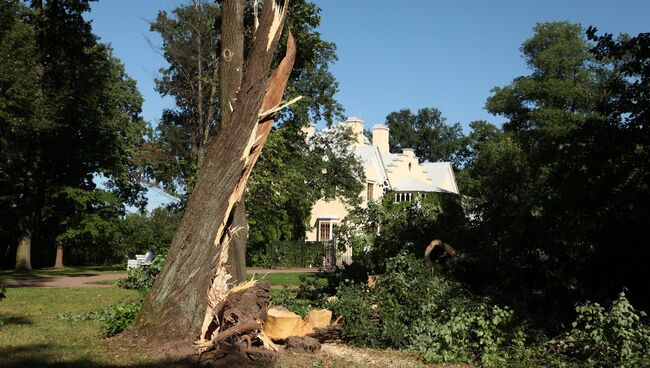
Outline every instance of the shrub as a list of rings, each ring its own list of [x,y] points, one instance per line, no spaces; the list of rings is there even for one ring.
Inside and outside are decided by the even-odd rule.
[[[355,345],[377,347],[383,346],[384,342],[381,338],[381,333],[379,321],[380,315],[375,302],[375,296],[368,288],[361,284],[350,282],[339,286],[337,290],[337,299],[327,306],[332,310],[334,315],[342,315],[344,319],[341,332],[344,339]]]
[[[0,301],[4,299],[6,296],[6,289],[4,287],[0,287]]]
[[[345,320],[341,330],[344,338],[357,345],[387,347],[420,352],[427,361],[451,363],[479,363],[484,366],[502,366],[507,360],[506,348],[523,340],[524,333],[514,325],[514,313],[511,309],[490,304],[489,300],[471,297],[456,283],[439,270],[426,267],[422,261],[403,251],[395,257],[386,261],[386,273],[380,277],[375,287],[371,289],[364,284],[350,283],[339,286],[336,300],[330,306],[334,313],[343,315]]]
[[[58,313],[52,318],[59,320],[72,322],[87,321],[103,321],[100,332],[103,337],[110,337],[116,335],[124,330],[134,321],[141,309],[142,301],[134,301],[134,302],[114,304],[103,310],[90,312],[81,314],[75,314],[69,315]]]
[[[271,301],[273,305],[278,306],[282,306],[295,313],[303,317],[312,309],[316,307],[310,300],[301,298],[297,296],[295,291],[287,289],[286,285],[283,289],[277,290],[271,290]]]
[[[464,235],[466,222],[458,196],[441,193],[427,193],[427,197],[418,197],[417,201],[393,203],[393,194],[387,192],[382,203],[376,202],[369,203],[367,207],[353,209],[347,217],[345,221],[338,226],[336,234],[338,246],[342,249],[346,247],[352,248],[354,261],[363,265],[373,273],[379,273],[384,271],[388,259],[396,256],[399,252],[406,251],[420,257],[426,245],[436,238],[442,239],[454,245]]]
[[[553,341],[565,354],[583,361],[590,367],[635,367],[650,366],[650,328],[642,322],[646,315],[643,311],[636,311],[626,298],[624,293],[621,293],[608,310],[596,303],[587,303],[576,306],[577,318],[573,323],[571,331],[558,341]]]
[[[134,321],[141,309],[141,302],[133,302],[135,303],[117,304],[112,306],[108,309],[104,318],[104,324],[101,330],[102,335],[106,337],[111,337],[123,331]]]
[[[117,284],[120,288],[144,291],[148,290],[153,286],[156,277],[160,272],[164,266],[165,258],[162,256],[156,256],[150,265],[137,267],[138,268],[132,268],[127,271],[127,278],[119,280]]]

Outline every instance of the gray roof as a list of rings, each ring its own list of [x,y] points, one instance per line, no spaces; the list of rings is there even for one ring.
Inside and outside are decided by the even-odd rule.
[[[368,170],[372,162],[375,155],[376,147],[369,145],[357,145],[354,147],[354,151],[359,157],[364,167],[364,170]]]
[[[425,192],[441,191],[441,189],[429,183],[424,182],[411,177],[406,177],[391,181],[393,185],[393,190],[400,191]]]

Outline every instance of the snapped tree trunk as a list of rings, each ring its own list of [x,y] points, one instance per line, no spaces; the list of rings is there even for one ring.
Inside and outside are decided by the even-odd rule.
[[[220,120],[222,129],[229,124],[238,91],[241,86],[244,62],[244,13],[245,5],[244,0],[220,0],[219,4],[221,9],[221,20],[220,35],[221,33],[219,70],[220,102]],[[246,260],[246,248],[248,236],[248,226],[245,203],[243,197],[235,207],[232,227],[239,229],[231,241],[229,249],[229,256],[231,267],[232,282],[236,284],[244,282],[246,278],[245,264]]]
[[[64,267],[63,258],[63,253],[64,249],[62,244],[61,243],[57,243],[56,250],[56,254],[55,259],[54,268],[62,268]]]
[[[206,157],[199,171],[199,177],[189,200],[186,211],[172,242],[165,265],[152,290],[147,297],[139,318],[134,327],[140,336],[164,340],[211,338],[201,327],[212,322],[207,318],[212,315],[212,310],[222,299],[232,283],[232,262],[229,258],[230,241],[243,229],[233,226],[235,210],[241,199],[250,172],[260,153],[272,126],[274,114],[266,112],[279,105],[295,58],[295,41],[290,37],[285,58],[269,79],[269,72],[284,22],[288,0],[284,0],[282,6],[274,1],[266,1],[259,27],[254,36],[241,85],[230,120],[208,145]]]

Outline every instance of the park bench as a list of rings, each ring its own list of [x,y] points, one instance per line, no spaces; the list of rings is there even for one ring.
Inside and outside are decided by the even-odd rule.
[[[142,255],[137,255],[136,254],[135,259],[129,259],[127,262],[127,270],[131,269],[132,268],[137,268],[141,266],[150,265],[153,260],[155,257],[155,253],[151,250],[149,250],[146,254]]]

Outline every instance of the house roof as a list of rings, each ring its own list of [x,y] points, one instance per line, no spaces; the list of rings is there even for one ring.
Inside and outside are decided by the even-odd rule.
[[[422,164],[429,177],[435,185],[443,191],[448,192],[459,194],[459,192],[451,163],[447,162],[426,162]]]
[[[362,164],[365,172],[374,167],[380,178],[380,183],[386,183],[388,187],[396,191],[415,192],[446,192],[459,194],[452,166],[449,162],[430,162],[418,163],[412,149],[405,149],[403,153],[381,153],[377,146],[373,145],[365,135],[363,139],[364,144],[355,143],[352,147]],[[414,162],[417,168],[417,174],[411,174],[397,178],[395,171],[407,163],[403,162]],[[346,126],[346,121],[324,129],[325,130]],[[363,121],[357,118],[351,118],[347,121]],[[411,167],[409,163],[409,172]]]
[[[423,182],[412,177],[404,177],[393,181],[392,183],[393,189],[397,191],[420,192],[437,192],[442,191],[438,188],[430,183]]]

